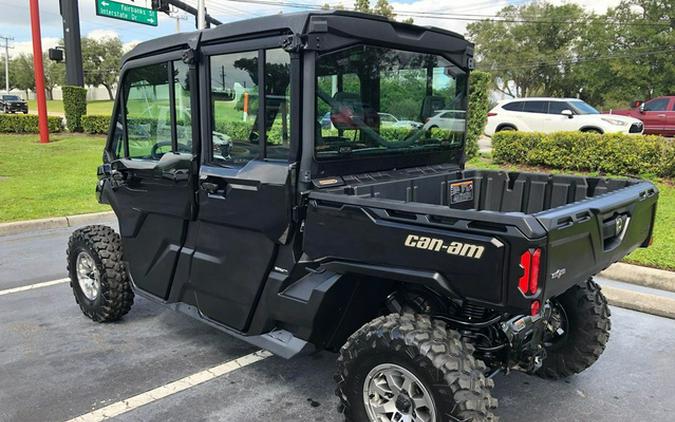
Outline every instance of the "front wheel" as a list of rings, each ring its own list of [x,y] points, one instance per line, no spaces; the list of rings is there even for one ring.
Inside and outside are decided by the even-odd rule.
[[[99,225],[94,225],[75,230],[69,240],[67,254],[67,267],[70,278],[70,285],[72,289],[77,303],[84,314],[95,322],[106,322],[118,320],[129,311],[133,303],[134,296],[123,259],[121,242],[118,234],[110,227]]]
[[[485,364],[473,357],[473,346],[463,341],[459,333],[447,328],[444,322],[431,319],[427,316],[408,314],[394,314],[380,317],[365,325],[349,338],[340,351],[336,376],[337,388],[336,392],[341,402],[340,406],[348,421],[361,422],[402,421],[439,422],[460,420],[465,421],[496,421],[493,411],[497,405],[497,400],[491,397],[490,390],[494,384],[492,380],[484,378]]]
[[[601,292],[599,285],[589,278],[584,284],[575,286],[551,301],[552,309],[548,324],[548,332],[545,338],[545,346],[547,355],[537,373],[540,377],[555,379],[564,378],[581,372],[594,364],[603,352],[609,337],[609,332],[611,328],[610,313],[605,296]]]

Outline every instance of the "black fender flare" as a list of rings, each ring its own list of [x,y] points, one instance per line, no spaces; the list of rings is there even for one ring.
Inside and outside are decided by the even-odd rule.
[[[450,300],[461,306],[463,300],[459,294],[451,288],[447,278],[438,272],[413,269],[401,267],[395,267],[345,261],[329,261],[320,266],[328,271],[340,274],[346,274],[350,273],[397,281],[425,286],[443,297],[447,297]]]

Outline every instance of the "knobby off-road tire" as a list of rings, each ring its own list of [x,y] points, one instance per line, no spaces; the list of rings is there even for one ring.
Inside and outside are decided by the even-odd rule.
[[[76,301],[84,314],[95,322],[108,322],[117,320],[130,311],[134,296],[123,259],[122,247],[119,235],[110,227],[99,225],[92,225],[77,230],[70,236],[67,252],[67,265],[70,282]],[[89,259],[93,260],[93,265],[88,265],[91,269],[90,278],[97,281],[85,287],[96,286],[89,289],[84,289],[78,278],[78,264],[84,261],[85,273]]]
[[[364,388],[369,374],[380,365],[393,364],[410,372],[419,380],[432,398],[436,422],[457,421],[497,421],[493,411],[497,406],[497,400],[491,397],[490,390],[494,385],[493,380],[484,378],[485,364],[472,356],[474,349],[472,345],[462,341],[459,333],[447,328],[444,322],[430,319],[426,316],[410,314],[390,314],[376,319],[366,324],[353,334],[341,348],[337,362],[337,372],[335,377],[337,384],[336,393],[341,402],[339,408],[345,415],[346,421],[361,422],[370,422],[365,405]]]
[[[611,327],[610,314],[606,299],[597,283],[590,278],[583,285],[575,286],[555,299],[564,312],[564,316],[567,321],[565,333],[560,338],[552,340],[552,344],[547,347],[547,356],[537,374],[543,378],[556,379],[564,378],[581,372],[594,364],[603,352],[609,337]]]

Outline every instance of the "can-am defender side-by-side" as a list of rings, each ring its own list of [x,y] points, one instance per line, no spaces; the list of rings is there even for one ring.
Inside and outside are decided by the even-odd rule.
[[[637,248],[650,244],[658,193],[651,183],[639,180],[464,169],[468,74],[472,66],[473,46],[456,33],[389,21],[372,16],[345,12],[313,12],[260,18],[142,43],[124,57],[115,107],[96,190],[100,201],[111,205],[119,221],[119,235],[108,227],[92,226],[74,231],[68,246],[68,269],[77,304],[88,317],[99,322],[117,320],[130,310],[135,293],[182,311],[237,338],[289,358],[309,348],[337,351],[337,394],[347,419],[355,421],[419,421],[492,420],[497,402],[490,394],[495,371],[516,369],[548,378],[566,377],[590,367],[604,350],[610,327],[608,303],[591,277]],[[415,124],[395,126],[382,121],[387,114]],[[442,113],[445,122],[439,126],[425,124]]]

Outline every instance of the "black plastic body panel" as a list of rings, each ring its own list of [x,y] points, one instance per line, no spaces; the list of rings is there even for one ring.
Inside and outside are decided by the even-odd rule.
[[[343,186],[314,191],[309,194],[304,250],[311,259],[324,262],[335,260],[435,271],[441,274],[461,297],[497,309],[526,312],[532,299],[544,299],[561,293],[612,264],[649,240],[658,192],[651,183],[636,180],[565,176],[531,173],[508,173],[499,171],[457,170],[430,167],[345,177]],[[519,257],[525,250],[537,247],[543,249],[539,292],[526,297],[516,289],[521,273]],[[444,247],[454,242],[485,247],[480,259],[446,253],[430,247],[411,247],[406,240],[410,237],[442,240]],[[473,181],[473,196],[468,209],[452,209],[459,204],[448,204],[448,186],[457,181]],[[626,227],[610,243],[602,229],[617,216],[626,216]]]

